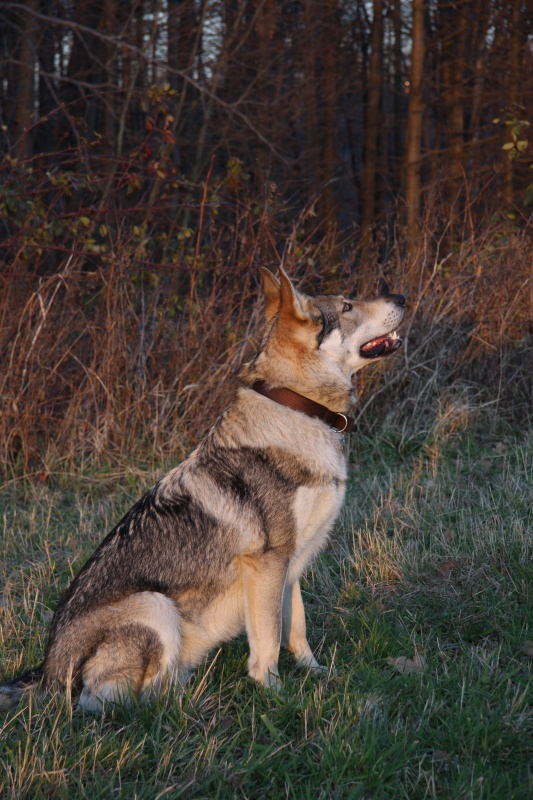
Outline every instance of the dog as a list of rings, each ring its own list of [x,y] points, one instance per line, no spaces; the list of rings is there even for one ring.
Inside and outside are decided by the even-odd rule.
[[[296,290],[281,267],[278,277],[261,268],[266,322],[261,345],[255,357],[241,368],[235,398],[190,456],[150,488],[106,537],[63,594],[53,618],[44,662],[0,689],[0,710],[12,709],[30,689],[71,691],[85,711],[100,712],[106,703],[119,704],[156,695],[175,683],[183,683],[191,671],[212,649],[245,630],[249,644],[248,675],[266,687],[279,687],[278,662],[280,644],[289,650],[297,664],[313,672],[321,671],[308,642],[299,579],[304,569],[324,545],[343,502],[347,473],[342,439],[354,422],[348,415],[354,374],[370,361],[389,356],[403,344],[396,331],[405,311],[404,295],[385,293],[373,300],[353,300],[340,296],[309,296]]]

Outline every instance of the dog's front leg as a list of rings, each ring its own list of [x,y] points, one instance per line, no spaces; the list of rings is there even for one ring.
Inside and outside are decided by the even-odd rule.
[[[305,667],[317,672],[323,671],[325,668],[319,665],[314,656],[307,641],[306,630],[305,612],[298,577],[292,581],[286,583],[283,596],[282,617],[282,645],[292,653],[298,665]]]
[[[259,556],[246,556],[241,558],[246,631],[250,648],[248,667],[249,675],[262,684],[275,688],[279,685],[278,676],[278,663],[281,634],[282,600],[288,565],[288,559],[275,550],[271,550]]]

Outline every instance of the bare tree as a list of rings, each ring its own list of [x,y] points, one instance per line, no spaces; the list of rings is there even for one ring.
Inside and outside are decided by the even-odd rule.
[[[25,156],[31,154],[33,147],[32,140],[33,134],[27,130],[35,119],[35,69],[38,28],[34,14],[38,6],[38,0],[27,0],[26,5],[28,13],[21,11],[19,22],[21,33],[17,55],[18,64],[17,87],[15,98],[14,116],[13,121],[14,137],[16,141],[16,152],[18,156]]]

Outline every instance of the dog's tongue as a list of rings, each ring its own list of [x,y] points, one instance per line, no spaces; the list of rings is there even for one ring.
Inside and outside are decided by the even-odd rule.
[[[378,337],[368,342],[360,348],[361,354],[370,358],[379,356],[393,351],[399,348],[403,342],[398,336],[381,336],[383,337]]]
[[[393,342],[389,337],[383,336],[384,337],[379,337],[367,343],[360,348],[364,352],[368,352],[372,350],[378,346],[384,344],[388,341]]]

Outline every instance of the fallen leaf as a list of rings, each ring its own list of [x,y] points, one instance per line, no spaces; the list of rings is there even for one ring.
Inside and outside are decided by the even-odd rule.
[[[426,667],[426,662],[423,655],[423,650],[419,649],[415,654],[413,659],[403,656],[395,658],[389,657],[387,660],[388,665],[391,666],[400,673],[421,673]]]
[[[456,560],[451,559],[446,561],[439,564],[437,568],[437,572],[444,578],[449,579],[453,571],[458,571],[460,568],[460,562]]]

